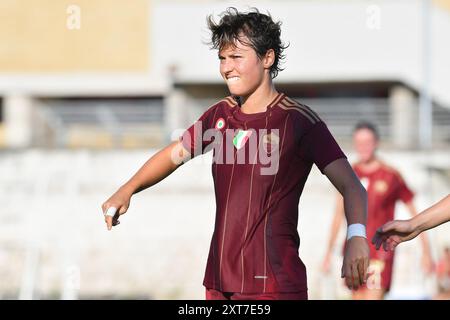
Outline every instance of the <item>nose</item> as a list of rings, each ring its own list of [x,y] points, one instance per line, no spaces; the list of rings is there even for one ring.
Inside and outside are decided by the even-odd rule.
[[[232,59],[228,59],[226,58],[222,60],[221,59],[220,70],[221,68],[221,73],[225,76],[230,73],[234,69],[234,65]]]

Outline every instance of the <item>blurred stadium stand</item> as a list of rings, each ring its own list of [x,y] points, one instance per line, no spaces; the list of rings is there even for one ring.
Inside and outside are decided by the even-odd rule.
[[[207,38],[205,20],[206,14],[222,12],[224,5],[221,1],[138,1],[135,8],[114,4],[100,22],[90,20],[102,11],[102,2],[79,1],[83,16],[80,30],[70,30],[59,25],[68,17],[64,4],[41,0],[31,5],[8,0],[4,4],[3,41],[0,47],[0,94],[3,98],[3,116],[0,121],[0,147],[69,147],[108,148],[159,147],[168,142],[173,131],[187,126],[211,104],[227,94],[218,74],[215,54],[203,43]],[[379,123],[386,146],[414,149],[418,147],[419,139],[417,135],[422,68],[421,63],[421,1],[347,1],[332,2],[325,1],[284,1],[257,3],[261,10],[269,10],[275,18],[283,20],[283,39],[291,44],[287,51],[286,69],[275,79],[279,89],[309,105],[321,114],[341,143],[348,143],[351,132],[348,128],[362,118]],[[448,1],[432,1],[431,95],[433,106],[433,146],[449,146],[450,95],[446,84],[450,82],[450,44],[446,40],[450,30]],[[52,30],[45,41],[48,45],[47,50],[33,40],[46,28]],[[379,27],[370,24],[370,5],[379,9]],[[32,10],[40,3],[46,7],[49,17],[58,19],[43,19]],[[184,26],[182,38],[179,29],[172,26],[168,14]],[[22,125],[30,128],[20,139],[16,129]],[[114,42],[104,37],[105,29],[116,36]],[[15,23],[24,23],[22,31],[13,28],[12,17]],[[118,20],[128,24],[119,28],[113,21]],[[404,16],[402,25],[397,24],[397,16]],[[326,20],[327,24],[318,24],[317,18]],[[25,103],[31,105],[25,109],[17,106]]]
[[[221,1],[137,0],[129,3],[100,0],[77,0],[81,13],[81,29],[70,30],[66,26],[68,1],[39,0],[33,1],[2,0],[0,15],[0,192],[0,298],[111,298],[204,299],[202,281],[214,220],[214,192],[210,172],[209,155],[195,159],[149,191],[135,195],[130,211],[113,233],[106,233],[100,209],[101,203],[124,182],[160,147],[177,137],[175,130],[185,128],[194,121],[213,103],[228,94],[218,72],[217,55],[203,43],[208,39],[205,20],[208,14],[216,14],[233,5],[243,10],[253,5],[282,21],[282,39],[290,43],[284,69],[275,80],[278,89],[316,110],[326,122],[350,158],[354,159],[350,144],[352,127],[359,120],[371,120],[379,126],[382,139],[382,158],[400,169],[417,194],[416,205],[421,210],[450,192],[450,41],[450,0],[432,0],[430,89],[432,104],[432,149],[420,150],[418,134],[420,97],[423,85],[421,0]],[[310,230],[328,230],[332,217],[335,189],[315,168],[308,181],[300,203],[299,231],[302,239],[300,255],[308,267],[308,282],[311,298],[348,298],[348,293],[338,280],[341,260],[338,249],[334,257],[333,275],[326,277],[318,271],[325,246],[324,234]],[[434,292],[433,279],[420,273],[420,255],[415,241],[400,248],[391,298],[430,298]],[[450,241],[448,225],[429,233],[435,258]],[[405,208],[399,204],[398,217],[405,217]],[[113,272],[105,274],[105,266],[113,268]],[[379,26],[370,24],[378,17]]]
[[[161,146],[163,142],[164,109],[162,98],[133,98],[89,98],[39,99],[37,108],[42,124],[41,128],[49,128],[39,136],[35,135],[36,140],[35,145],[41,147],[62,147],[77,148],[81,147],[106,148],[135,148],[153,146]]]

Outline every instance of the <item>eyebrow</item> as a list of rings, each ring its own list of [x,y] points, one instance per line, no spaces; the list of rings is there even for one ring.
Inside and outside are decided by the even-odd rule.
[[[242,55],[242,52],[238,51],[235,51],[229,54],[227,55],[229,56]],[[218,58],[225,58],[224,56],[219,53],[218,54]]]

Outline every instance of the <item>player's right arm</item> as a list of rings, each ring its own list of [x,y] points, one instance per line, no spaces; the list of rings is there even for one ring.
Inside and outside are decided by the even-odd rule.
[[[105,220],[108,230],[111,230],[111,227],[119,224],[118,218],[127,211],[129,206],[132,195],[148,188],[156,184],[168,176],[190,158],[190,153],[185,149],[180,141],[175,141],[159,151],[145,162],[143,166],[123,185],[107,200],[102,205],[102,209],[104,214],[107,212],[108,208],[113,207],[117,209],[115,216],[113,217],[105,215]]]
[[[388,222],[379,228],[371,241],[376,247],[378,249],[382,246],[385,251],[394,250],[396,246],[402,242],[408,241],[414,238],[424,231],[438,226],[443,223],[450,221],[450,195],[447,195],[446,197],[431,207],[425,210],[421,213],[408,220],[396,220]]]
[[[197,121],[184,131],[177,141],[170,144],[155,154],[133,175],[131,179],[118,189],[102,206],[102,208],[109,231],[113,225],[117,225],[119,216],[125,213],[128,209],[132,195],[150,187],[164,179],[185,162],[194,157],[205,152],[207,148],[215,139],[206,139],[205,136],[208,130],[214,127],[215,116],[219,108],[225,104],[231,106],[231,101],[224,99],[210,107],[203,113]],[[114,217],[109,216],[108,208],[112,207],[117,208]]]

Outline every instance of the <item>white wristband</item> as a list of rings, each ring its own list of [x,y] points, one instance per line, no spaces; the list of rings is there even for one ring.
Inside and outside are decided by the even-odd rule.
[[[116,213],[117,209],[118,208],[113,207],[109,207],[105,215],[107,216],[114,217]]]
[[[348,226],[347,233],[347,240],[355,236],[358,236],[366,238],[366,228],[363,224],[357,223],[356,223]]]

